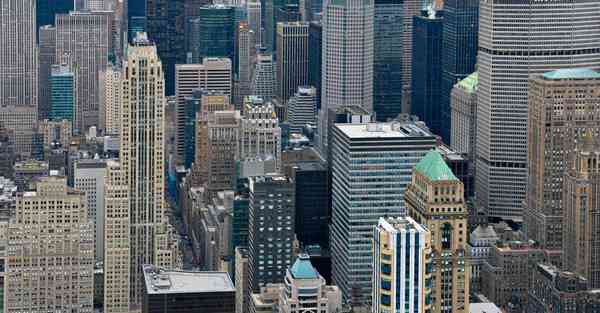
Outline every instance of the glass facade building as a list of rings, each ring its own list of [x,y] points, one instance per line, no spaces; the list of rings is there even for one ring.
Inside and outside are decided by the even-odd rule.
[[[40,29],[38,28],[45,25],[55,25],[55,15],[61,13],[65,14],[72,10],[74,2],[73,0],[36,0],[36,29]]]
[[[194,89],[191,96],[185,98],[184,103],[185,101],[185,114],[184,147],[184,162],[185,168],[191,168],[193,162],[194,162],[196,154],[196,125],[197,121],[196,119],[196,115],[199,111],[201,106],[202,89]]]
[[[51,120],[61,120],[66,119],[72,122],[75,120],[75,77],[73,72],[65,65],[53,65],[52,67],[50,80],[51,88],[51,108],[49,116]]]
[[[309,85],[316,87],[317,97],[317,109],[321,109],[321,96],[322,62],[322,23],[314,21],[309,23]]]
[[[236,11],[234,7],[221,5],[211,5],[200,8],[198,22],[191,27],[197,27],[198,40],[195,44],[197,47],[197,54],[192,56],[194,63],[202,63],[202,59],[206,57],[227,57],[233,62],[235,58],[235,29]]]

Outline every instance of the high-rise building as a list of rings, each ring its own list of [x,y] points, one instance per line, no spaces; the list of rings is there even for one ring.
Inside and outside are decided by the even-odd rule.
[[[75,110],[75,129],[81,132],[92,126],[98,125],[99,119],[99,73],[106,68],[111,40],[112,19],[110,14],[97,14],[87,11],[73,11],[68,14],[60,14],[56,16],[56,64],[68,64],[76,79],[76,96],[77,104]]]
[[[436,139],[421,122],[407,122],[344,124],[335,124],[332,129],[332,144],[330,156],[332,167],[332,208],[331,229],[332,275],[333,283],[339,286],[345,299],[358,306],[368,306],[371,295],[372,264],[371,243],[373,228],[381,216],[401,216],[406,214],[404,196],[405,190],[410,181],[412,168],[427,152],[435,147]]]
[[[322,68],[322,32],[323,28],[321,22],[313,21],[309,23],[309,62],[308,68],[309,74],[309,85],[315,87],[317,92],[317,109],[320,109],[321,105],[321,90]]]
[[[235,19],[235,7],[216,4],[205,6],[199,9],[199,21],[196,25],[199,29],[199,41],[196,43],[197,47],[197,54],[192,54],[192,61],[199,64],[204,58],[211,57],[229,58],[233,63],[235,58],[235,32],[236,28]]]
[[[295,210],[294,181],[283,175],[270,175],[266,176],[251,177],[249,181],[250,203],[249,226],[249,291],[257,293],[266,283],[283,283],[286,270],[292,263],[292,246],[295,235],[294,220]]]
[[[39,49],[39,57],[38,61],[39,65],[38,84],[38,118],[41,120],[48,118],[50,110],[51,99],[50,78],[52,65],[55,63],[56,39],[56,28],[49,25],[41,26],[38,31],[39,41],[38,45]]]
[[[208,175],[206,177],[207,187],[210,197],[215,196],[217,192],[224,190],[230,190],[234,188],[235,184],[235,161],[238,156],[238,145],[240,134],[241,117],[239,111],[235,110],[229,110],[227,111],[216,111],[208,114],[207,129],[207,157],[205,161]]]
[[[241,105],[245,96],[250,96],[250,86],[252,79],[254,66],[253,63],[256,53],[256,35],[247,22],[241,22],[237,28],[237,51],[238,77],[236,89],[236,96],[234,101],[233,101],[237,109],[241,109]]]
[[[42,0],[36,0],[36,30],[46,25],[55,25],[55,14],[67,13],[74,8],[74,0],[56,0],[52,1]]]
[[[106,161],[106,169],[104,197],[104,228],[103,232],[104,238],[104,295],[103,304],[105,313],[125,313],[129,312],[130,300],[130,249],[131,245],[130,236],[129,186],[124,172],[119,163],[114,161]]]
[[[600,28],[600,1],[580,2],[558,1],[551,4],[536,2],[525,3],[515,0],[503,2],[480,2],[480,21],[477,56],[479,79],[477,94],[477,148],[476,183],[477,205],[487,211],[488,216],[523,221],[523,204],[527,188],[527,150],[528,84],[529,76],[563,68],[587,67],[595,69],[600,68],[600,32],[589,32],[589,28]],[[506,28],[506,20],[515,21]]]
[[[567,270],[578,274],[586,278],[590,288],[597,289],[600,285],[600,252],[594,247],[600,239],[600,235],[596,230],[600,227],[598,218],[600,214],[600,157],[599,140],[593,137],[589,130],[580,141],[576,148],[571,151],[567,159],[563,184],[564,190],[562,194],[564,215],[563,228],[563,268]]]
[[[144,30],[156,45],[160,60],[164,64],[165,82],[165,95],[171,95],[175,94],[175,70],[176,64],[182,64],[186,63],[185,35],[185,23],[184,0],[145,0],[145,15],[145,28]]]
[[[478,72],[474,72],[454,85],[450,96],[451,98],[451,132],[450,145],[452,149],[459,153],[466,154],[472,163],[472,166],[475,166],[476,140],[477,104]]]
[[[297,90],[293,96],[289,100],[287,104],[288,112],[288,119],[290,126],[290,132],[301,133],[303,127],[307,125],[315,128],[317,123],[316,119],[317,117],[317,91],[315,87],[309,86],[298,86]]]
[[[196,146],[196,133],[197,115],[201,107],[201,102],[203,94],[208,96],[210,93],[202,89],[194,89],[191,96],[185,98],[185,121],[184,128],[185,126],[184,135],[184,154],[183,163],[186,168],[190,168],[195,160]]]
[[[466,313],[469,309],[469,272],[467,252],[467,209],[465,205],[463,184],[454,174],[437,151],[430,151],[414,168],[412,180],[405,193],[405,199],[409,215],[417,222],[425,226],[431,233],[432,266],[434,270],[432,274],[431,307],[432,312]]]
[[[255,46],[262,46],[262,16],[261,14],[262,10],[262,6],[260,1],[256,0],[246,1],[246,9],[248,26],[252,29],[255,34]]]
[[[584,277],[572,272],[562,271],[555,266],[543,263],[538,263],[532,274],[532,283],[528,289],[528,296],[527,306],[524,311],[534,313],[554,312],[557,313],[578,313],[583,311],[577,304],[583,302],[582,298],[586,296],[588,289],[588,282]]]
[[[431,234],[429,230],[409,217],[393,217],[385,218],[381,217],[375,228],[373,238],[373,301],[372,312],[377,313],[395,311],[394,308],[400,308],[400,312],[413,312],[422,313],[431,312],[432,263],[431,258]]]
[[[527,191],[525,198],[526,207],[523,211],[524,229],[528,238],[536,241],[544,249],[558,253],[562,248],[564,217],[562,201],[563,184],[565,172],[568,168],[566,154],[575,148],[574,143],[580,134],[589,131],[596,137],[600,137],[600,109],[597,105],[600,101],[600,73],[587,69],[562,69],[530,77],[528,94],[529,104],[528,120]]]
[[[278,170],[282,168],[281,159],[281,129],[272,104],[267,104],[263,106],[256,106],[244,111],[244,115],[241,121],[240,130],[240,134],[239,151],[238,156],[239,160],[244,160],[248,158],[267,157],[272,158],[275,162],[276,169]]]
[[[475,66],[477,54],[477,40],[479,24],[479,0],[445,0],[443,8],[443,21],[442,60],[442,87],[441,97],[442,119],[449,123],[452,115],[452,91],[455,84],[465,78],[476,70]],[[450,133],[453,129],[448,123],[443,130],[442,136],[448,144],[452,137]]]
[[[165,101],[164,90],[164,76],[161,62],[158,56],[156,46],[149,41],[145,33],[139,33],[128,49],[127,59],[123,63],[123,93],[121,118],[120,145],[119,152],[121,167],[125,174],[124,178],[129,188],[130,238],[130,300],[133,306],[137,308],[141,304],[144,286],[143,281],[142,264],[161,264],[160,252],[165,248],[159,245],[165,230],[164,201],[164,122]]]
[[[82,159],[75,162],[74,175],[74,188],[86,193],[85,194],[87,199],[88,215],[89,220],[93,222],[94,228],[95,249],[94,254],[96,262],[102,262],[104,258],[105,207],[105,179],[107,175],[106,171],[107,165],[105,160],[91,159]]]
[[[449,126],[449,121],[445,122],[443,119],[441,103],[441,78],[442,38],[443,25],[442,18],[436,16],[435,10],[428,16],[415,16],[413,20],[413,45],[412,68],[411,91],[411,114],[416,115],[428,125],[433,133],[441,136]],[[447,138],[443,138],[447,143]]]
[[[407,0],[403,2],[403,22],[401,42],[402,42],[402,48],[401,52],[402,56],[402,95],[403,99],[402,108],[402,113],[407,113],[411,112],[411,103],[412,69],[413,41],[413,16],[420,16],[423,8],[423,2],[419,0]]]
[[[37,126],[37,108],[34,106],[21,106],[9,105],[5,106],[0,103],[0,126],[7,130],[10,141],[14,146],[15,153],[27,156],[31,155],[33,144],[34,132]]]
[[[68,120],[72,123],[74,123],[76,118],[75,113],[77,96],[76,79],[75,75],[66,64],[56,64],[52,66],[50,79],[51,99],[49,117],[52,120]]]
[[[404,2],[399,0],[374,0],[374,45],[373,68],[373,110],[378,121],[384,121],[395,118],[398,114],[402,113],[402,100],[403,56],[400,52],[403,48],[402,36],[404,23]]]
[[[184,162],[185,122],[186,117],[185,110],[185,98],[191,96],[194,89],[204,89],[210,91],[220,92],[228,98],[227,102],[229,103],[232,92],[232,64],[231,60],[224,58],[205,58],[201,64],[177,64],[176,68],[175,83],[176,87],[175,94],[176,98],[175,119],[175,126],[176,132],[175,137],[176,155],[180,164]]]
[[[32,312],[63,311],[92,313],[93,309],[93,224],[88,219],[85,193],[67,187],[66,177],[51,176],[40,179],[37,183],[35,191],[20,194],[17,198],[15,219],[9,223],[7,236],[8,240],[5,281],[5,312]]]
[[[121,88],[122,72],[119,65],[112,64],[99,74],[100,88],[100,117],[99,126],[105,135],[118,135],[120,131],[121,108],[122,92]]]
[[[263,3],[264,7],[263,6],[262,11],[264,30],[264,39],[262,37],[263,45],[269,53],[274,53],[276,49],[276,36],[277,14],[279,9],[287,4],[289,0],[271,0]]]
[[[251,84],[251,94],[260,97],[265,101],[271,100],[275,95],[276,82],[275,73],[275,65],[273,59],[273,55],[266,53],[262,48],[258,53],[257,51],[256,60],[254,63],[255,67]]]
[[[248,251],[247,247],[243,246],[235,247],[235,274],[236,302],[236,306],[235,313],[248,313],[250,304],[249,298],[248,271]],[[235,212],[234,215],[235,218]]]
[[[4,106],[10,105],[25,106],[33,106],[37,111],[38,95],[38,53],[36,43],[36,0],[5,0],[0,3],[0,17],[2,21],[0,25],[0,61],[0,103]]]
[[[305,86],[308,82],[308,60],[309,56],[308,37],[309,24],[304,22],[289,22],[283,23],[279,22],[276,27],[277,53],[276,61],[277,81],[277,95],[284,104],[294,94],[299,86]]]
[[[322,44],[322,65],[321,108],[322,112],[319,123],[327,123],[329,110],[342,105],[356,105],[362,107],[371,113],[373,109],[373,69],[374,39],[374,2],[353,0],[344,2],[328,1],[324,2]],[[320,150],[327,150],[328,136],[326,127],[322,127],[320,142],[324,145]],[[346,291],[342,286],[342,291],[346,296]]]

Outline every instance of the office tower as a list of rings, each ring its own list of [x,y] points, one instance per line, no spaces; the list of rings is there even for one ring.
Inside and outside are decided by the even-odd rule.
[[[185,111],[184,150],[184,164],[185,168],[190,168],[195,160],[196,146],[196,134],[197,114],[200,110],[201,106],[202,95],[207,93],[202,89],[194,89],[191,96],[185,98]]]
[[[237,51],[238,77],[235,100],[233,101],[237,109],[241,108],[244,97],[250,95],[250,86],[253,74],[253,60],[255,59],[256,51],[256,47],[255,43],[256,39],[256,35],[247,22],[241,22],[237,28]]]
[[[255,67],[251,84],[251,91],[252,95],[259,96],[265,101],[269,101],[275,96],[275,65],[273,61],[273,55],[266,53],[261,47],[261,51],[257,52],[256,59],[254,63]]]
[[[74,188],[84,192],[87,198],[88,216],[89,220],[94,223],[95,253],[94,253],[96,262],[102,262],[104,257],[105,203],[105,181],[107,164],[105,160],[89,159],[91,160],[79,160],[75,163],[74,176]]]
[[[580,140],[576,148],[569,152],[566,164],[564,179],[564,189],[562,194],[564,210],[563,233],[563,268],[569,271],[577,273],[587,279],[590,288],[597,289],[600,285],[600,278],[598,274],[600,266],[600,254],[594,247],[600,239],[598,232],[598,217],[600,213],[600,151],[598,138],[593,138],[589,130]]]
[[[308,34],[309,24],[304,22],[290,22],[286,23],[277,23],[276,38],[278,45],[276,61],[277,79],[277,95],[284,104],[294,94],[299,86],[305,86],[308,82]]]
[[[329,222],[331,218],[330,202],[329,177],[328,168],[322,163],[318,161],[304,161],[290,166],[286,171],[296,184],[295,199],[296,204],[295,225],[297,238],[303,246],[316,245],[325,248],[329,248]]]
[[[373,68],[373,110],[378,121],[384,121],[395,118],[398,114],[402,113],[402,94],[403,56],[400,52],[403,48],[402,35],[403,31],[404,7],[404,2],[397,0],[393,1],[383,0],[376,0],[374,3],[374,45]]]
[[[88,127],[98,125],[99,115],[99,87],[98,76],[100,72],[106,68],[111,39],[111,16],[107,14],[97,14],[89,12],[72,11],[68,14],[60,14],[56,16],[56,63],[60,64],[64,63],[69,66],[76,78],[77,102],[75,110],[75,129],[81,132],[85,131]]]
[[[401,39],[402,45],[402,51],[401,49],[403,70],[402,77],[402,95],[403,99],[402,108],[402,113],[407,113],[411,112],[411,103],[412,71],[413,39],[413,16],[421,16],[421,11],[423,7],[423,2],[418,0],[408,0],[403,2],[403,25],[402,27],[403,31]]]
[[[198,261],[201,270],[212,271],[232,271],[234,252],[231,239],[234,192],[231,190],[219,191],[209,198],[201,212],[196,213],[193,219],[197,221],[198,226],[191,230],[191,235],[198,244],[200,251],[200,257]]]
[[[341,105],[355,105],[364,107],[370,114],[373,110],[373,77],[374,5],[373,1],[349,1],[345,2],[325,1],[324,6],[323,18],[322,49],[321,110],[319,123],[327,123],[329,110],[334,109]],[[328,136],[327,127],[321,127],[320,140],[322,152],[327,150]],[[347,295],[346,291],[342,286],[342,292]]]
[[[431,243],[433,272],[432,277],[432,312],[469,312],[469,279],[467,251],[467,209],[465,205],[463,183],[454,175],[438,151],[430,151],[414,168],[412,180],[405,193],[405,199],[409,215],[417,222],[425,226],[432,234]]]
[[[431,234],[429,230],[409,217],[393,217],[385,218],[381,217],[375,228],[373,238],[373,301],[372,312],[376,313],[394,311],[394,308],[400,308],[400,312],[416,312],[420,313],[431,312],[431,282],[432,278],[431,267]]]
[[[533,271],[532,285],[528,290],[528,297],[527,306],[524,311],[536,313],[540,312],[573,313],[583,311],[577,308],[577,304],[582,302],[581,298],[585,296],[588,290],[588,281],[583,277],[575,273],[563,271],[556,267],[548,264],[538,263]]]
[[[36,44],[36,5],[35,0],[5,0],[0,3],[0,17],[2,21],[0,26],[0,62],[0,103],[4,106],[10,105],[23,106],[33,106],[37,111],[38,96],[38,55]]]
[[[100,119],[99,126],[105,135],[118,135],[120,131],[121,107],[122,92],[121,88],[122,72],[120,66],[115,64],[109,64],[105,70],[100,72],[99,76],[100,90]]]
[[[74,123],[76,118],[75,113],[77,96],[76,79],[75,75],[66,64],[54,64],[51,69],[50,83],[51,95],[51,102],[49,118],[52,120],[68,120],[72,123]]]
[[[235,276],[236,300],[235,313],[247,313],[249,310],[250,301],[249,303],[248,269],[248,250],[246,246],[239,246],[235,248]]]
[[[523,204],[527,188],[527,146],[528,82],[530,75],[540,74],[561,68],[600,68],[600,32],[589,32],[589,28],[600,28],[600,1],[569,3],[561,1],[550,4],[536,2],[524,4],[518,1],[503,2],[480,2],[480,15],[478,63],[479,83],[477,94],[477,149],[476,182],[477,206],[487,211],[488,216],[523,221]],[[516,21],[508,27],[504,27],[506,20]],[[541,24],[551,26],[537,27]]]
[[[263,106],[255,106],[245,111],[241,121],[239,151],[238,156],[240,161],[248,158],[267,157],[271,158],[275,161],[275,165],[278,172],[281,168],[281,129],[273,107],[270,103]]]
[[[192,95],[193,90],[197,88],[221,92],[229,98],[232,93],[232,64],[231,60],[224,58],[205,58],[201,64],[176,64],[175,87],[176,108],[175,111],[176,125],[175,144],[178,163],[182,164],[184,159],[185,117],[185,98]]]
[[[479,225],[471,232],[469,237],[468,248],[470,252],[469,266],[470,268],[470,288],[471,292],[480,292],[482,288],[481,274],[483,263],[489,259],[491,250],[493,245],[500,240],[500,238],[492,225],[486,223]]]
[[[315,87],[317,92],[317,109],[320,109],[321,105],[321,90],[322,68],[322,26],[321,22],[313,21],[309,23],[309,63],[308,67],[309,71],[309,85]]]
[[[248,25],[253,31],[255,35],[255,42],[254,46],[262,46],[262,29],[261,25],[262,25],[261,11],[262,9],[261,2],[257,0],[253,0],[249,1],[246,1],[247,21]]]
[[[436,17],[434,10],[429,16],[415,16],[413,20],[413,45],[411,91],[411,114],[416,115],[428,125],[433,133],[442,136],[449,124],[443,120],[441,101],[441,83],[442,31],[443,29],[442,18]],[[446,142],[448,138],[442,137]]]
[[[36,0],[36,30],[46,25],[55,25],[55,15],[67,13],[71,10],[73,10],[74,0],[56,0],[52,1],[44,0]]]
[[[144,30],[156,45],[160,60],[164,64],[165,82],[166,84],[165,95],[171,95],[175,94],[175,68],[176,64],[184,64],[186,60],[185,38],[184,7],[184,0],[145,0],[145,15],[146,21]]]
[[[441,155],[443,159],[454,174],[463,184],[464,195],[465,201],[469,201],[474,195],[474,165],[472,161],[467,158],[464,154],[455,151],[446,145],[440,142],[439,141],[436,149]]]
[[[217,191],[230,190],[235,187],[235,161],[238,155],[238,144],[241,119],[239,111],[230,110],[232,111],[218,111],[208,114],[207,131],[207,153],[206,166],[208,175],[207,178],[207,189],[210,196],[216,195]]]
[[[206,5],[199,9],[199,15],[198,17],[199,23],[195,25],[199,28],[199,40],[196,44],[198,53],[192,56],[193,63],[200,63],[204,58],[211,57],[218,57],[227,58],[233,62],[235,59],[235,32],[236,28],[235,19],[235,10],[233,6],[215,5]]]
[[[401,216],[405,214],[404,192],[410,181],[412,167],[430,150],[434,148],[436,144],[434,135],[430,133],[422,123],[409,121],[403,122],[346,124],[335,124],[331,130],[332,138],[330,157],[332,166],[332,208],[331,229],[332,275],[333,283],[339,286],[345,299],[357,306],[367,306],[371,297],[372,262],[371,243],[373,228],[381,216]],[[364,178],[377,175],[377,179]],[[366,166],[366,164],[377,164],[377,166]]]
[[[290,132],[300,133],[302,132],[302,128],[308,125],[313,128],[316,128],[317,108],[317,97],[318,97],[316,88],[311,86],[298,86],[297,90],[293,96],[289,100],[287,104],[288,110],[288,120],[290,124]]]
[[[445,52],[442,55],[441,94],[442,120],[447,123],[442,130],[442,136],[447,144],[450,142],[452,137],[451,132],[455,129],[451,126],[452,108],[452,96],[453,86],[458,82],[462,80],[475,71],[475,67],[477,54],[477,40],[479,24],[479,0],[445,0],[443,8],[443,36],[441,50]]]
[[[33,143],[34,132],[37,125],[37,108],[34,106],[17,106],[11,105],[5,106],[0,104],[0,126],[4,127],[8,132],[8,136],[11,142],[14,146],[15,153],[27,156],[31,154]]]
[[[129,312],[130,298],[130,240],[129,189],[125,175],[119,163],[114,161],[107,161],[106,165],[104,211],[105,217],[104,231],[103,231],[105,246],[104,255],[104,298],[103,302],[104,312],[111,313],[124,313]]]
[[[326,285],[325,280],[313,266],[308,254],[300,254],[292,266],[287,269],[286,278],[284,283],[285,287],[280,289],[279,313],[288,313],[310,310],[313,308],[319,308],[319,312],[324,313],[333,313],[342,311],[342,300],[341,293],[338,287]],[[305,290],[313,290],[312,297],[305,297]]]
[[[227,272],[204,272],[169,270],[149,265],[144,265],[144,299],[141,313],[148,313],[169,312],[176,313],[195,312],[218,313],[235,313],[235,288]]]
[[[72,125],[71,121],[67,120],[59,120],[53,121],[45,119],[40,121],[38,125],[38,133],[42,138],[43,146],[45,150],[52,149],[54,145],[62,146],[66,146],[70,145],[71,141],[72,133]]]
[[[47,119],[50,111],[51,95],[50,84],[51,66],[55,63],[56,37],[56,28],[48,25],[46,25],[39,28],[38,36],[39,36],[39,55],[38,94],[38,119]]]
[[[263,1],[264,7],[262,13],[263,18],[264,16],[263,26],[264,24],[264,38],[262,38],[263,44],[261,47],[265,47],[267,52],[273,53],[275,52],[276,38],[276,29],[277,19],[276,15],[280,7],[281,7],[287,4],[287,0],[275,0],[271,1]]]
[[[523,212],[524,228],[529,239],[535,240],[544,249],[558,253],[562,248],[562,239],[563,217],[562,198],[564,175],[567,168],[567,153],[575,148],[573,144],[580,134],[590,130],[596,138],[600,128],[600,110],[597,106],[600,96],[596,91],[600,86],[600,73],[587,69],[562,69],[530,77],[528,97],[529,101],[528,126],[528,166],[527,192],[525,198],[526,208]]]
[[[476,142],[477,102],[478,73],[474,72],[454,85],[450,96],[451,116],[451,132],[450,145],[452,149],[459,153],[466,154],[475,167]]]
[[[17,197],[16,214],[15,219],[9,223],[7,236],[8,240],[5,280],[5,312],[56,312],[61,311],[93,313],[93,225],[88,220],[85,193],[67,187],[65,177],[50,176],[39,180],[34,191],[21,194]]]
[[[294,224],[295,207],[294,181],[283,175],[267,175],[249,178],[250,198],[249,231],[249,292],[259,292],[262,286],[268,283],[282,283],[286,273],[285,269],[292,264],[292,245],[295,231]]]
[[[158,251],[163,248],[157,244],[165,226],[164,207],[164,135],[164,109],[165,105],[164,86],[164,76],[161,62],[157,54],[157,49],[147,38],[146,33],[139,33],[128,49],[127,59],[123,63],[123,97],[122,101],[120,141],[120,161],[122,170],[125,174],[124,178],[129,188],[130,238],[130,301],[136,308],[142,302],[143,279],[142,264],[159,264]]]
[[[282,6],[281,6],[274,12],[275,16],[275,31],[274,35],[276,36],[277,23],[297,22],[301,21],[300,9],[298,3],[288,3]],[[276,51],[278,46],[275,42],[275,49]]]

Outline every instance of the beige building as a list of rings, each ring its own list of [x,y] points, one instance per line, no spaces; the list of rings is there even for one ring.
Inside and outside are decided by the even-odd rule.
[[[120,131],[121,105],[122,94],[121,85],[121,69],[115,65],[109,65],[106,69],[99,74],[100,90],[100,99],[99,126],[103,131],[105,135],[118,135]]]
[[[277,169],[281,169],[281,128],[272,104],[267,104],[262,106],[255,106],[248,108],[244,111],[244,115],[241,121],[239,152],[239,159],[244,160],[248,158],[255,158],[259,156],[269,156],[275,160]]]
[[[600,227],[600,141],[592,137],[589,131],[579,145],[570,153],[563,184],[563,209],[564,213],[563,236],[563,266],[566,270],[577,273],[587,279],[590,288],[596,289],[600,287],[600,252],[598,248],[600,241],[600,235],[598,231]]]
[[[8,226],[7,271],[5,277],[5,312],[93,312],[93,273],[94,255],[93,224],[88,221],[86,198],[84,193],[67,187],[66,177],[51,176],[41,179],[36,186],[36,190],[22,193],[17,198],[16,217]]]
[[[264,286],[260,288],[260,293],[251,293],[250,298],[251,302],[250,309],[249,313],[268,313],[279,312],[278,301],[279,301],[280,289],[285,288],[283,283],[269,283]]]
[[[38,134],[42,136],[43,146],[44,151],[52,148],[53,143],[60,143],[64,147],[68,147],[71,141],[72,133],[72,123],[68,120],[53,121],[51,120],[45,119],[38,122]]]
[[[456,152],[468,155],[469,160],[474,161],[475,157],[476,128],[478,73],[474,72],[454,85],[451,94],[451,148]]]
[[[15,153],[22,155],[29,156],[31,153],[34,133],[37,126],[37,108],[34,106],[17,106],[0,104],[0,128],[2,127],[6,128],[10,139],[14,144]]]
[[[573,144],[578,135],[590,129],[596,137],[600,130],[600,73],[589,69],[562,69],[538,75],[530,79],[529,87],[528,162],[528,176],[524,215],[524,230],[529,239],[535,240],[543,248],[559,256],[562,248],[563,209],[562,203],[563,180],[566,167],[566,153],[574,148]]]
[[[104,213],[104,240],[105,244],[104,249],[104,312],[109,313],[129,313],[130,297],[130,242],[129,189],[125,175],[125,173],[117,162],[113,161],[108,161],[106,165],[106,175],[105,179],[104,202],[105,206]]]
[[[213,196],[219,191],[232,189],[235,185],[235,162],[238,158],[238,149],[237,144],[239,141],[239,132],[241,121],[240,113],[236,110],[230,111],[217,111],[209,115],[207,124],[208,134],[208,159],[207,157],[208,172],[207,189],[209,196]]]
[[[414,167],[412,179],[405,192],[405,200],[408,213],[416,222],[422,224],[431,232],[433,273],[432,296],[432,312],[466,313],[469,309],[469,275],[467,241],[467,211],[464,200],[464,185],[452,172],[443,159],[439,152],[432,150]]]
[[[241,247],[239,246],[235,248],[235,276],[236,298],[236,313],[248,313],[249,311],[250,300],[248,270],[249,270],[248,263],[248,251],[247,247]]]

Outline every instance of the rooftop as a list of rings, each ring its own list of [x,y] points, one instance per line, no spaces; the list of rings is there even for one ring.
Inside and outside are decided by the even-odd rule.
[[[465,78],[459,81],[457,84],[458,87],[470,93],[472,93],[477,90],[478,82],[478,72],[474,72]]]
[[[546,79],[581,79],[600,78],[600,73],[588,68],[569,68],[567,69],[560,69],[544,73],[543,76]]]
[[[502,312],[494,303],[488,302],[490,303],[470,303],[469,306],[469,313],[500,313]]]
[[[431,150],[418,162],[414,169],[419,172],[428,178],[432,181],[441,181],[458,180],[446,163],[439,152],[435,150]]]
[[[319,279],[320,276],[310,261],[309,255],[304,253],[299,255],[295,262],[289,270],[291,274],[294,279]]]
[[[434,137],[427,128],[420,125],[419,122],[388,122],[386,123],[379,123],[335,124],[335,126],[343,133],[350,138],[356,139],[361,138],[373,139],[378,138],[399,138],[422,137]]]
[[[150,265],[144,265],[143,268],[147,294],[193,293],[230,292],[235,292],[235,288],[229,276],[226,272],[198,272],[188,271],[166,270]]]
[[[406,216],[406,217],[399,216],[397,217],[386,217],[388,218],[381,217],[379,221],[379,227],[384,229],[386,231],[392,233],[396,233],[403,230],[406,231],[414,230],[419,233],[428,231],[424,226],[420,224],[410,217]]]

